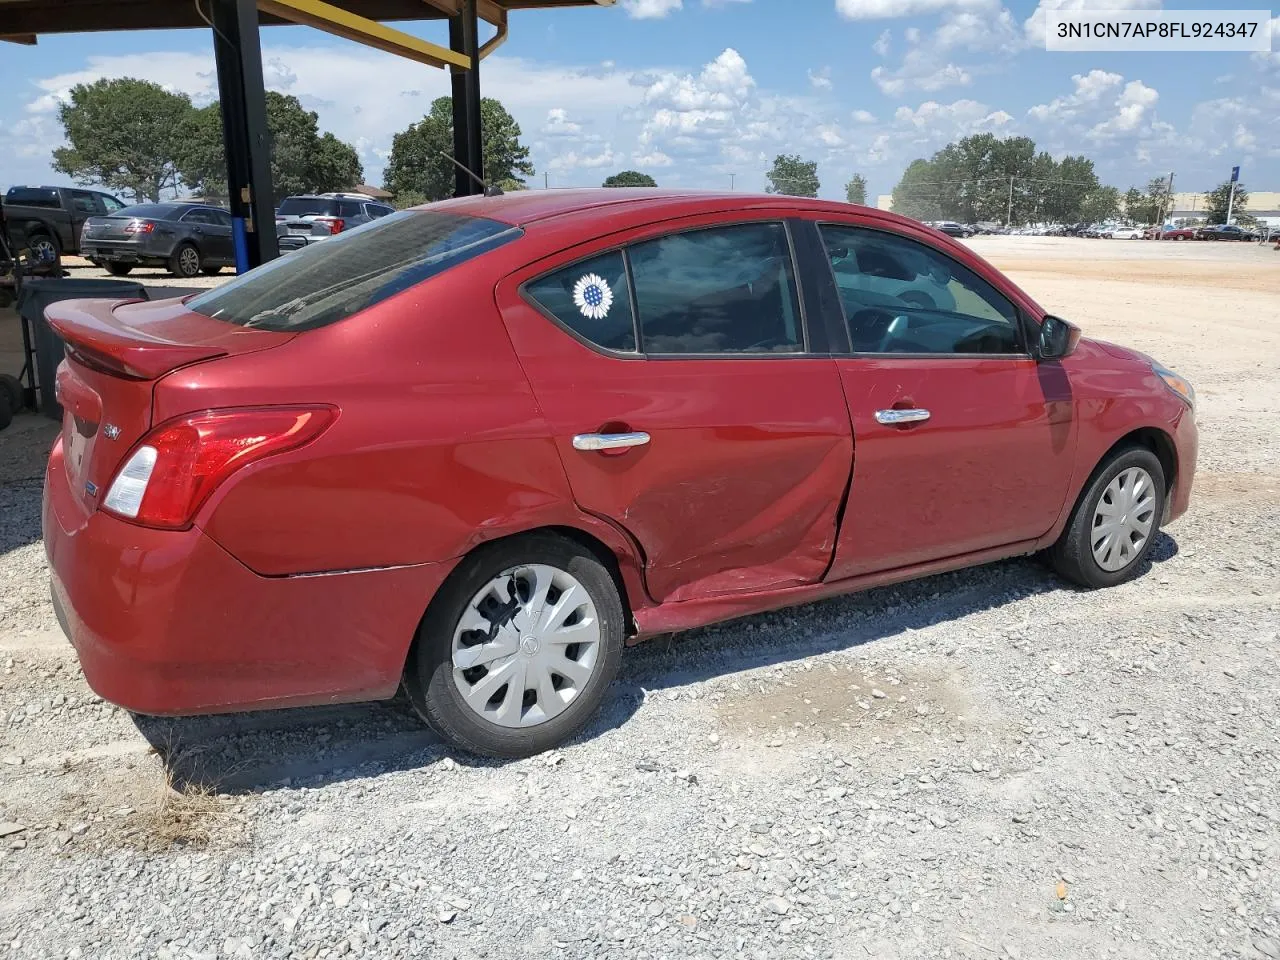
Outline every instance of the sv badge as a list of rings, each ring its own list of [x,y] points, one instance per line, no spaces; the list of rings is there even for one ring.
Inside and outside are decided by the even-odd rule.
[[[121,430],[119,426],[109,423],[104,425],[103,429],[103,433],[106,439],[111,440],[115,440],[120,436]]]

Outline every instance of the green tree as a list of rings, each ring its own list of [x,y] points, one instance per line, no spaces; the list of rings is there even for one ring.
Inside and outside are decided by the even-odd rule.
[[[1227,222],[1227,211],[1230,204],[1233,217],[1238,213],[1243,213],[1247,205],[1249,195],[1243,183],[1235,183],[1234,202],[1230,202],[1231,192],[1231,181],[1226,181],[1205,195],[1207,205],[1206,210],[1206,220],[1208,224],[1223,224]]]
[[[797,155],[780,154],[775,158],[772,168],[765,174],[770,183],[765,189],[769,193],[815,198],[818,194],[820,183],[817,173],[817,161],[805,161]]]
[[[1136,220],[1147,207],[1149,203],[1148,198],[1137,187],[1130,187],[1124,195],[1122,204],[1125,217],[1131,220]]]
[[[1086,194],[1081,205],[1079,215],[1080,220],[1089,223],[1097,223],[1109,220],[1118,216],[1120,207],[1120,195],[1117,187],[1105,186],[1093,190]]]
[[[943,219],[939,198],[942,185],[937,182],[934,164],[927,160],[917,159],[908,166],[892,193],[892,211],[923,221]]]
[[[347,190],[359,183],[363,176],[363,169],[355,149],[327,132],[320,135],[317,114],[304,109],[296,97],[268,91],[266,101],[274,202],[293,194]],[[191,189],[208,198],[226,199],[227,179],[219,103],[191,111],[184,128],[183,144],[179,152],[178,165],[182,181]]]
[[[159,200],[164,189],[177,191],[177,158],[192,105],[187,95],[171,93],[155,83],[131,78],[124,78],[77,85],[71,89],[69,100],[59,106],[59,118],[69,145],[53,150],[53,168],[85,184],[97,183],[140,200]]]
[[[452,100],[447,96],[433,101],[430,111],[423,119],[393,137],[392,148],[385,173],[386,188],[397,194],[417,192],[434,201],[453,196],[456,168],[446,157],[453,157]],[[498,100],[482,97],[481,108],[484,170],[475,172],[489,183],[496,184],[512,181],[521,184],[536,171],[529,161],[529,150],[520,143],[521,128]]]
[[[610,176],[601,185],[606,188],[637,187],[658,187],[653,177],[637,171],[627,170]]]
[[[859,174],[855,173],[845,186],[846,192],[847,202],[851,204],[865,205],[867,200],[866,181],[864,177]]]
[[[894,192],[894,210],[925,220],[952,219],[964,222],[993,221],[1020,223],[1035,221],[1069,222],[1078,219],[1085,197],[1100,186],[1092,162],[1081,156],[1068,156],[1057,162],[1047,152],[1038,152],[1034,141],[1024,137],[999,138],[988,132],[967,137],[948,145],[928,159],[918,159],[908,167]]]

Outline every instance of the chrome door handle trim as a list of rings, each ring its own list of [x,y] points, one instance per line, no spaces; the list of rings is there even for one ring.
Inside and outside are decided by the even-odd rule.
[[[648,444],[650,440],[650,434],[643,432],[634,432],[615,434],[582,434],[574,436],[572,442],[574,449],[581,451],[596,451],[629,448]]]
[[[929,410],[917,408],[915,409],[889,409],[876,411],[875,416],[877,422],[883,425],[897,425],[928,421],[931,415]]]

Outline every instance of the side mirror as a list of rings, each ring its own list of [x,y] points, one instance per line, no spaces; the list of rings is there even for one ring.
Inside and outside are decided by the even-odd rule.
[[[1036,352],[1037,359],[1042,361],[1063,359],[1073,353],[1082,335],[1081,329],[1068,321],[1052,315],[1046,315],[1041,322]]]

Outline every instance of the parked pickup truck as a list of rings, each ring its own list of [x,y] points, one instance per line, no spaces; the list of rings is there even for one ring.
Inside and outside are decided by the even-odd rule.
[[[89,217],[111,215],[126,205],[114,195],[99,191],[77,188],[41,186],[12,186],[1,200],[9,244],[16,249],[25,248],[30,250],[32,259],[46,267],[59,268],[62,254],[79,254],[81,227]]]

